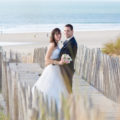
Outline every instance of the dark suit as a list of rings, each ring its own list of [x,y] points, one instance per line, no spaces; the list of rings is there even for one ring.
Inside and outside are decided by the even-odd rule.
[[[64,54],[69,54],[69,55],[72,59],[72,61],[68,64],[60,65],[61,72],[63,76],[65,83],[69,92],[71,93],[72,91],[72,83],[73,75],[75,71],[74,66],[75,59],[77,52],[77,43],[74,37],[72,37],[68,42],[64,42],[63,45],[63,47],[61,49],[58,60],[60,60],[63,53]]]

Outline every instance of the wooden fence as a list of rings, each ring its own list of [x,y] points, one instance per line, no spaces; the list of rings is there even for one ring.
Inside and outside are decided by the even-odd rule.
[[[30,81],[26,79],[27,80],[20,79],[20,74],[12,69],[11,68],[11,63],[4,61],[3,60],[2,84],[4,87],[2,88],[2,92],[6,102],[7,108],[7,113],[9,117],[10,120],[55,120],[84,120],[102,120],[104,116],[103,115],[99,110],[99,109],[94,106],[93,107],[92,101],[84,96],[74,96],[72,93],[70,96],[66,97],[65,98],[62,94],[61,97],[61,107],[58,111],[56,104],[57,103],[53,100],[52,99],[49,106],[48,101],[47,95],[46,97],[41,93],[36,90],[35,89],[34,96],[33,95],[31,91],[32,83],[30,86]],[[35,82],[34,78],[33,81]],[[28,73],[29,72],[25,73],[28,74]]]
[[[79,46],[79,47],[76,59],[75,66],[76,71],[82,78],[88,82],[93,86],[103,93],[104,95],[113,100],[117,102],[120,101],[119,99],[120,95],[120,61],[119,57],[113,57],[106,54],[103,54],[99,48],[95,48],[91,49],[84,46]]]
[[[0,46],[0,92],[2,88],[2,48]]]
[[[8,51],[10,52],[3,51],[4,54],[5,52],[5,56],[6,58],[9,62],[13,62],[20,63],[18,62],[25,63],[33,63],[33,54],[31,53],[22,53],[16,52],[12,50]]]
[[[31,53],[21,53],[15,52],[11,50],[8,52],[4,51],[4,49],[3,51],[1,46],[0,51],[0,92],[2,88],[2,61],[5,61],[11,63],[17,63],[15,64],[20,63],[33,63],[33,54]]]
[[[33,60],[34,63],[39,63],[41,68],[44,68],[45,66],[45,56],[47,49],[46,45],[45,47],[38,48],[34,49],[34,53]]]
[[[77,96],[71,95],[67,98],[61,97],[61,108],[59,113],[54,100],[51,100],[51,106],[48,106],[48,102],[47,97],[44,97],[41,92],[40,94],[36,89],[35,93],[35,96],[32,95],[31,90],[32,84],[30,85],[31,82],[25,78],[23,82],[20,79],[20,74],[16,71],[10,68],[11,62],[16,63],[23,62],[19,59],[14,59],[15,61],[10,60],[12,59],[7,59],[5,52],[2,57],[2,92],[6,102],[7,108],[7,112],[10,119],[11,120],[47,120],[74,120],[84,120],[82,119],[89,120],[94,120],[98,119],[102,120],[100,111],[95,112],[96,108],[92,105],[91,100],[83,96]],[[100,91],[106,96],[115,101],[117,101],[120,94],[120,62],[119,58],[115,58],[104,54],[99,50],[101,49],[90,49],[84,46],[79,46],[79,47],[76,59],[75,64],[76,73],[82,78],[84,79]],[[38,63],[39,63],[42,68],[44,68],[44,58],[46,51],[47,47],[42,47],[44,48],[35,49],[33,59],[33,64]],[[29,75],[29,72],[25,73]],[[33,78],[33,82],[35,82],[34,80]]]
[[[82,45],[81,44],[78,48],[78,50],[75,62],[75,69],[77,74],[82,78],[88,82],[93,86],[103,93],[104,95],[113,100],[117,102],[120,101],[119,99],[120,95],[120,59],[117,57],[112,57],[106,54],[103,54],[99,48],[95,48],[91,49],[86,47]],[[39,63],[42,68],[44,68],[44,59],[45,53],[47,49],[46,47],[42,47],[42,48],[35,49],[34,53],[33,62],[35,62]]]

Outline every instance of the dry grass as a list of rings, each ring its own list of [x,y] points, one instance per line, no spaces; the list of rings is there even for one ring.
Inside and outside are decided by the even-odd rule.
[[[0,104],[0,120],[8,120],[8,117],[3,113],[4,109]]]
[[[91,100],[86,97],[88,96],[75,95],[71,94],[71,95],[67,97],[67,98],[62,95],[61,98],[61,107],[60,111],[57,111],[55,105],[54,101],[51,101],[51,104],[50,109],[47,105],[49,104],[44,101],[44,103],[42,98],[39,102],[40,103],[39,107],[39,110],[41,110],[41,114],[39,120],[105,120],[104,115],[99,109],[100,108],[98,108],[93,105]],[[37,116],[34,111],[33,116],[31,116],[31,120],[37,120]]]
[[[93,104],[91,100],[86,96],[76,95],[78,96],[74,95],[76,96],[73,95],[70,95],[67,99],[62,96],[62,108],[65,118],[64,116],[65,120],[105,120],[104,115],[97,107],[93,106]]]
[[[3,114],[5,113],[1,112],[0,113],[0,120],[9,120],[7,116]]]
[[[107,43],[106,43],[102,49],[102,52],[106,54],[108,54],[114,56],[120,56],[120,36],[115,42]]]

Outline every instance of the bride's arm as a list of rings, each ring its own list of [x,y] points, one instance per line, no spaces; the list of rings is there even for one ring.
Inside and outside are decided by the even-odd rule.
[[[50,64],[55,64],[62,65],[63,64],[62,61],[58,61],[56,60],[50,59],[50,55],[51,56],[53,51],[55,47],[54,43],[50,43],[50,44],[46,53],[45,58],[45,66],[49,65]]]

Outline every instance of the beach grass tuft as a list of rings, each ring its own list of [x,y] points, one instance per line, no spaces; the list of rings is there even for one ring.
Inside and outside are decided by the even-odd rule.
[[[102,52],[106,54],[108,54],[112,56],[120,56],[120,37],[114,42],[112,42],[106,43],[102,49]]]
[[[10,120],[8,118],[4,113],[0,111],[0,120]]]

